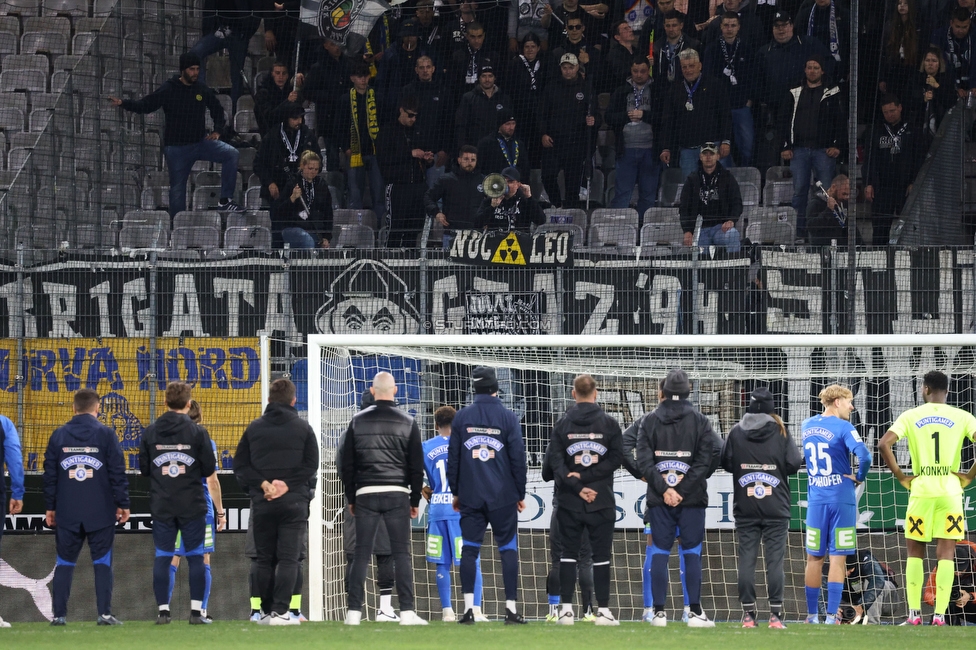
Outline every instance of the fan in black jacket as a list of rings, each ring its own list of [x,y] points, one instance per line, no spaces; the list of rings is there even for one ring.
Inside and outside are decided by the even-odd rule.
[[[528,231],[532,224],[541,225],[545,223],[546,215],[536,199],[531,194],[531,189],[529,185],[521,183],[521,175],[515,167],[509,167],[501,172],[507,183],[507,192],[503,197],[483,198],[477,217],[479,225],[490,230],[498,230],[509,232],[516,230]]]
[[[598,393],[594,379],[588,373],[575,377],[572,394],[577,403],[555,424],[550,442],[551,453],[547,453],[558,495],[557,521],[562,537],[563,549],[560,574],[562,609],[559,622],[570,623],[574,620],[572,601],[576,586],[581,537],[584,531],[588,531],[593,551],[594,586],[599,608],[596,621],[598,625],[619,625],[609,609],[612,540],[616,516],[613,475],[623,460],[622,439],[619,424],[596,404]]]
[[[462,230],[478,228],[477,212],[482,200],[482,186],[484,175],[476,171],[478,159],[477,149],[469,145],[463,145],[457,158],[458,168],[441,176],[433,186],[424,193],[424,204],[427,215],[436,219],[444,228],[452,230]],[[450,237],[445,234],[444,243],[446,247]]]
[[[191,388],[184,382],[172,382],[166,387],[165,398],[169,410],[143,431],[139,454],[139,465],[142,475],[149,477],[150,510],[153,520],[153,539],[156,551],[153,569],[153,588],[157,603],[160,607],[169,605],[170,566],[174,553],[177,534],[181,534],[189,568],[191,607],[190,624],[206,624],[201,611],[205,588],[205,572],[202,552],[206,525],[207,503],[202,479],[214,473],[216,463],[211,442],[205,429],[192,422],[186,414],[190,408]],[[169,624],[170,609],[159,609],[157,624]]]
[[[299,173],[292,176],[282,189],[281,197],[274,205],[272,216],[272,226],[275,239],[288,243],[291,248],[328,248],[332,239],[333,219],[332,197],[326,180],[319,175],[321,168],[321,158],[315,152],[307,151],[302,155]]]
[[[753,391],[746,414],[730,431],[722,449],[721,466],[733,476],[733,508],[738,540],[738,587],[744,624],[756,622],[755,572],[760,540],[764,549],[771,627],[782,626],[785,573],[783,568],[790,517],[790,491],[788,479],[805,463],[796,444],[786,431],[782,421],[775,413],[773,396],[767,388],[761,387]]]
[[[254,170],[261,181],[261,197],[270,202],[278,201],[283,198],[283,187],[290,177],[298,173],[300,161],[304,152],[309,151],[321,154],[315,135],[304,123],[305,110],[299,103],[288,103],[282,110],[284,114],[283,119],[264,135],[255,163]]]
[[[692,627],[713,627],[714,623],[707,618],[701,608],[701,545],[704,539],[705,511],[708,505],[707,480],[718,465],[721,443],[713,431],[709,420],[688,401],[691,385],[686,372],[673,368],[665,379],[662,392],[664,399],[655,410],[643,419],[637,444],[637,463],[647,483],[647,517],[653,532],[651,575],[654,612],[652,626],[665,626],[667,620],[665,611],[668,581],[668,557],[680,526],[680,551],[685,558],[687,591],[690,610],[688,625]]]

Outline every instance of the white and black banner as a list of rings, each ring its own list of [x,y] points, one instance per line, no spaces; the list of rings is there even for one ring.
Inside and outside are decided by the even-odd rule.
[[[21,271],[0,265],[0,336],[64,338],[145,337],[154,313],[156,336],[230,337],[253,336],[261,330],[294,340],[311,333],[419,333],[647,334],[828,333],[833,331],[869,334],[970,332],[975,329],[972,249],[915,249],[858,251],[853,327],[848,326],[846,253],[833,261],[825,253],[764,249],[759,260],[741,257],[692,260],[690,256],[631,260],[576,254],[571,266],[470,266],[432,252],[432,259],[387,259],[374,250],[353,258],[337,251],[320,258],[292,259],[258,256],[200,263],[160,261],[152,274],[146,260],[68,260]]]

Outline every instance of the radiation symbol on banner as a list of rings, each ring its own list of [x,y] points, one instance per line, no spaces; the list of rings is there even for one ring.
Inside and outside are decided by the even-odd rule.
[[[509,233],[503,240],[496,250],[492,259],[492,263],[508,264],[515,265],[525,265],[526,263],[515,233]]]

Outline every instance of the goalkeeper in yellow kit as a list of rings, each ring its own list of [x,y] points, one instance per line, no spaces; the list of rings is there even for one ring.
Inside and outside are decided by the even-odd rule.
[[[964,538],[966,526],[963,504],[963,489],[976,477],[976,463],[968,473],[959,472],[961,449],[965,439],[973,440],[976,433],[976,416],[946,404],[949,382],[948,377],[940,371],[930,371],[924,376],[922,394],[925,404],[904,412],[879,441],[880,454],[900,484],[910,491],[905,523],[908,558],[906,565],[906,588],[909,613],[906,625],[922,625],[920,609],[925,576],[923,563],[928,542],[937,539],[936,601],[932,625],[943,625],[953,582],[955,541]],[[912,475],[905,476],[892,451],[892,444],[907,437],[912,465]]]

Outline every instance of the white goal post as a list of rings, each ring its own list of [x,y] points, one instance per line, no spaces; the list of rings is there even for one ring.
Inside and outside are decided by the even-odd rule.
[[[871,431],[870,448],[899,413],[920,403],[920,377],[935,368],[972,383],[976,395],[976,334],[900,334],[892,335],[725,335],[635,336],[400,335],[310,335],[307,340],[308,378],[308,419],[320,442],[321,460],[317,487],[310,509],[308,562],[310,620],[339,620],[345,608],[344,585],[345,561],[341,535],[343,496],[334,465],[335,444],[358,407],[360,394],[377,370],[388,369],[411,386],[400,405],[418,416],[425,439],[431,435],[432,412],[444,402],[460,408],[468,397],[468,371],[477,364],[498,368],[504,399],[533,428],[529,468],[540,459],[539,446],[547,439],[546,426],[569,406],[568,387],[575,375],[586,371],[597,378],[602,404],[626,426],[657,402],[648,393],[671,367],[683,367],[693,382],[692,400],[711,418],[721,436],[741,417],[746,397],[755,385],[776,385],[777,407],[795,438],[802,420],[818,411],[816,387],[838,382],[854,388],[856,408],[868,419],[854,423]],[[903,538],[897,532],[896,494],[877,470],[876,489],[886,493],[864,496],[860,532],[894,564]],[[615,594],[622,603],[624,587],[635,604],[640,598],[639,571],[643,541],[634,514],[621,505],[618,493],[618,509],[631,534],[615,542]],[[728,558],[734,522],[711,543],[719,545],[703,580],[719,583],[703,594],[703,603],[720,611],[735,610],[734,553]],[[529,570],[535,571],[533,593],[538,594],[540,572],[544,589],[546,562],[544,538],[539,536]],[[617,568],[618,541],[629,549],[626,566]],[[415,576],[425,562],[422,554],[414,553]],[[787,583],[798,569],[787,567]],[[543,502],[544,489],[538,490],[538,501]]]

